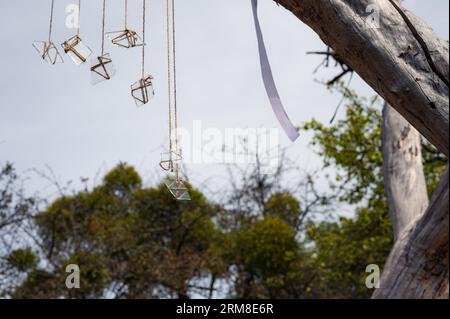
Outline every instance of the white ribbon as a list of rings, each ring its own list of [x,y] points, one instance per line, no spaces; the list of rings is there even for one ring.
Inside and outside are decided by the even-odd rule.
[[[299,136],[299,134],[295,127],[290,120],[285,110],[278,93],[274,80],[266,49],[258,16],[258,0],[251,0],[252,2],[253,13],[255,24],[258,43],[261,67],[264,85],[274,112],[279,122],[287,135],[292,142],[295,142]]]

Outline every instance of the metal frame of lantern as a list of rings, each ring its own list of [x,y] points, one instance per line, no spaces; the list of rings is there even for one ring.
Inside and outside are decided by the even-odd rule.
[[[50,42],[40,41],[34,41],[33,46],[41,56],[42,59],[51,65],[59,64],[60,63],[64,63],[64,61],[62,57],[53,42],[49,41]]]
[[[102,30],[102,34],[101,55],[91,60],[91,83],[94,85],[104,81],[109,80],[115,75],[116,71],[109,53],[105,53],[105,33],[106,11],[106,0],[103,0],[103,9]]]
[[[165,171],[173,173],[175,168],[176,168],[176,164],[180,163],[182,160],[182,155],[173,151],[169,152],[163,153],[161,155],[161,160],[159,164],[160,167]]]
[[[91,60],[92,64],[91,69],[91,81],[93,85],[97,84],[106,80],[110,80],[116,73],[112,60],[108,52],[96,58]]]
[[[52,34],[53,21],[54,9],[54,0],[52,0],[51,5],[51,9],[49,27],[49,32],[48,41],[37,41],[33,42],[33,46],[41,56],[42,59],[51,65],[54,65],[59,63],[63,63],[64,61],[62,57],[57,48],[51,40]]]
[[[141,79],[131,85],[131,94],[137,107],[147,104],[155,95],[153,84],[154,77],[151,75],[145,75],[145,49],[146,45],[145,40],[146,18],[146,0],[143,0],[143,15],[142,26],[143,30],[142,32],[143,36],[142,53],[142,68]]]
[[[80,39],[79,35],[76,35],[67,40],[61,45],[64,50],[64,52],[70,56],[73,62],[77,65],[79,65],[86,62],[89,57],[92,53],[92,50],[83,43],[81,37]]]
[[[131,48],[138,47],[143,45],[140,41],[141,39],[137,33],[137,32],[130,29],[123,29],[125,30],[109,32],[108,31],[107,36],[115,46],[122,48]]]
[[[125,12],[124,25],[124,29],[119,31],[114,31],[106,33],[107,36],[115,46],[122,48],[132,48],[144,45],[140,37],[136,31],[132,30],[128,27],[128,0],[124,0],[125,2]]]
[[[168,68],[168,100],[169,122],[169,152],[161,154],[161,158],[160,167],[165,171],[169,172],[174,175],[169,177],[165,184],[176,200],[183,201],[191,200],[186,182],[180,177],[180,164],[182,160],[182,153],[179,142],[177,96],[176,58],[175,23],[175,5],[174,1],[167,0],[167,46]]]
[[[81,14],[81,0],[78,0],[78,21],[77,34],[67,40],[63,43],[61,45],[65,52],[72,60],[76,65],[79,65],[86,62],[89,57],[92,53],[92,51],[89,47],[84,44],[80,36],[80,32],[81,20],[80,22]]]
[[[191,199],[189,192],[189,190],[184,181],[178,178],[174,179],[169,178],[165,180],[165,184],[168,189],[174,198],[179,201],[190,201]]]
[[[138,107],[146,104],[154,97],[155,93],[154,94],[153,80],[154,80],[153,76],[150,75],[145,78],[142,78],[138,81],[131,85],[131,94],[135,102]]]

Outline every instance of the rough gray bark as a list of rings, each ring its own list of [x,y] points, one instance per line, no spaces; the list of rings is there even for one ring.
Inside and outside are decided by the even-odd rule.
[[[428,207],[429,201],[423,167],[422,160],[421,137],[417,130],[412,127],[398,112],[386,103],[383,110],[382,141],[383,164],[386,195],[388,200],[389,214],[393,223],[394,235],[396,240],[410,223],[422,215]]]
[[[449,43],[442,40],[424,23],[401,6],[397,0],[274,0],[289,10],[318,34],[324,42],[334,50],[341,60],[358,73],[361,77],[426,138],[448,157],[449,131]],[[448,169],[424,215],[413,221],[398,238],[385,267],[381,282],[381,288],[374,293],[374,298],[423,298],[448,297],[448,248],[449,226]],[[375,9],[375,18],[379,17],[379,27],[367,23],[369,10],[374,9],[373,4],[378,5]]]
[[[449,172],[447,168],[425,214],[404,230],[396,242],[387,262],[381,279],[380,286],[374,294],[373,298],[448,298],[449,290],[449,186]]]
[[[448,156],[449,132],[449,68],[449,51],[448,42],[441,40],[428,26],[405,9],[396,0],[274,0],[286,8],[314,30],[340,57],[343,61],[353,69],[394,108],[401,114],[423,135],[442,152]],[[378,7],[379,27],[375,28],[367,22],[368,9],[372,9],[375,2]]]

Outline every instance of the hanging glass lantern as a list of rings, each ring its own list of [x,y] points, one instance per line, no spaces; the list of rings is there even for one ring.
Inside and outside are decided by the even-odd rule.
[[[178,163],[182,161],[182,156],[179,154],[173,151],[169,152],[163,153],[161,155],[160,167],[165,171],[173,173],[175,168]]]
[[[62,44],[64,51],[72,60],[76,65],[79,65],[86,62],[89,57],[92,53],[92,50],[83,43],[81,38],[77,35],[76,35],[66,41]]]
[[[77,34],[67,40],[61,45],[65,52],[72,60],[76,65],[79,65],[86,62],[89,57],[92,53],[92,51],[89,47],[84,44],[80,36],[81,1],[82,0],[78,0],[78,25]]]
[[[155,93],[154,92],[153,81],[154,77],[150,75],[145,78],[143,78],[136,82],[131,86],[131,94],[135,102],[138,107],[146,104],[154,97]]]
[[[146,0],[143,0],[143,16],[142,23],[143,33],[142,31],[143,36],[142,55],[141,78],[140,80],[131,85],[131,94],[135,102],[138,107],[146,104],[153,98],[155,94],[153,84],[154,77],[150,75],[145,76],[145,40],[146,18]]]
[[[50,42],[40,41],[36,41],[33,43],[33,47],[38,51],[41,56],[42,59],[48,63],[52,65],[53,65],[65,62],[64,61],[62,57],[53,42],[49,41]]]
[[[107,36],[115,46],[122,48],[131,48],[141,46],[143,45],[142,41],[138,34],[134,31],[129,29],[125,29],[120,31],[109,32],[106,34]]]
[[[37,41],[33,42],[33,46],[37,51],[40,55],[43,60],[52,65],[58,64],[59,63],[63,63],[64,61],[58,50],[54,44],[51,39],[52,35],[53,18],[54,10],[54,0],[52,0],[51,6],[51,10],[49,28],[49,32],[48,41]]]
[[[168,97],[169,123],[169,152],[161,155],[160,167],[174,177],[169,177],[165,183],[170,192],[176,200],[183,201],[191,200],[188,187],[187,187],[185,182],[181,179],[180,168],[180,163],[182,160],[182,152],[180,147],[178,131],[178,118],[177,95],[176,59],[175,40],[175,13],[174,0],[171,1],[172,5],[172,10],[170,10],[170,1],[167,0],[167,30],[168,76]],[[172,25],[170,22],[170,18],[172,18]],[[172,38],[171,35],[171,27],[172,29]]]
[[[122,48],[131,48],[144,45],[136,31],[129,29],[128,24],[128,0],[124,0],[125,2],[125,12],[124,25],[124,29],[120,31],[108,32],[106,35],[112,42],[115,46]]]
[[[115,75],[116,71],[109,53],[105,53],[105,33],[106,11],[106,0],[103,0],[103,11],[102,30],[102,34],[101,55],[96,58],[91,60],[91,83],[94,85],[104,81],[109,80]]]
[[[189,192],[189,190],[186,185],[184,181],[178,178],[174,179],[166,179],[165,184],[166,186],[169,190],[176,200],[183,201],[190,201],[191,199]]]
[[[116,74],[116,70],[113,64],[109,52],[103,55],[91,60],[91,84],[95,85],[104,81],[109,80]]]

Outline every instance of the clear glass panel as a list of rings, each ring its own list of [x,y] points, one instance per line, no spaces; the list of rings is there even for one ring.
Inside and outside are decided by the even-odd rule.
[[[169,178],[165,180],[165,184],[166,186],[169,190],[176,200],[183,201],[190,201],[191,199],[188,189],[185,185],[185,183],[180,179],[175,179]]]
[[[37,51],[40,55],[43,60],[52,65],[64,62],[62,57],[56,47],[52,42],[38,41],[33,42],[33,46]]]
[[[134,31],[129,29],[124,30],[112,32],[107,33],[106,35],[112,42],[115,46],[123,48],[131,48],[143,45],[142,41],[139,35]]]
[[[109,53],[91,60],[91,84],[95,85],[104,81],[109,80],[115,75],[116,71],[113,63]]]
[[[155,95],[152,81],[154,77],[150,76],[149,76],[144,79],[142,79],[134,83],[131,87],[131,94],[134,100],[135,100],[136,106],[140,107],[141,106],[148,103],[154,96]]]
[[[87,60],[92,53],[92,50],[83,43],[81,39],[77,36],[74,36],[68,40],[63,43],[62,46],[64,50],[69,56],[76,65],[79,65],[87,61]]]

